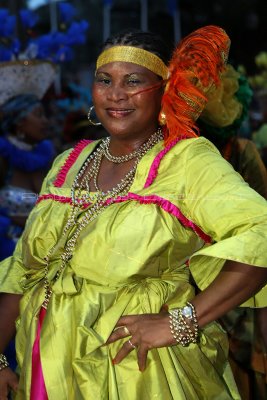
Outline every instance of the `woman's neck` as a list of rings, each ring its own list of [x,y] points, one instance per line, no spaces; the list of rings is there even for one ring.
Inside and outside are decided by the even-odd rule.
[[[111,136],[110,145],[110,150],[111,152],[114,156],[119,155],[125,155],[130,153],[136,150],[142,146],[153,134],[157,130],[154,130],[154,131],[142,136],[143,137],[135,137],[131,138],[127,137],[123,137]]]

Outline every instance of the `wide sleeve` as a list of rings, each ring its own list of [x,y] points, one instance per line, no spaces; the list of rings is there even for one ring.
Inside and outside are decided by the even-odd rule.
[[[22,294],[23,290],[20,284],[26,272],[25,267],[22,260],[22,251],[23,239],[22,241],[23,233],[22,236],[18,241],[15,249],[13,255],[7,258],[0,263],[0,292],[5,293]],[[41,193],[47,191],[47,188],[51,183],[56,174],[62,166],[65,160],[69,153],[69,150],[59,155],[56,159],[55,159],[51,169],[48,173],[42,184]],[[29,222],[30,218],[28,218],[26,224],[24,232],[27,230],[32,229]]]
[[[21,278],[24,276],[25,272],[20,256],[21,252],[21,238],[18,242],[14,252],[12,256],[7,258],[0,263],[0,292],[5,293],[22,294],[23,291],[20,285]]]
[[[198,287],[203,290],[211,283],[220,271],[226,259],[261,267],[267,267],[267,205],[266,200],[253,190],[233,168],[228,162],[223,159],[217,150],[208,140],[202,138],[194,142],[187,151],[186,172],[185,206],[190,218],[207,234],[212,238],[212,244],[205,246],[199,251],[193,254],[190,261],[190,269]],[[245,305],[255,307],[267,306],[267,285],[254,298],[247,301]]]

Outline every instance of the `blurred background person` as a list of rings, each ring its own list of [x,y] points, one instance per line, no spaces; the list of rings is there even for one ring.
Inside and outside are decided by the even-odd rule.
[[[242,125],[248,118],[248,113],[253,93],[246,78],[238,72],[229,64],[222,76],[222,83],[209,96],[208,102],[198,122],[201,134],[206,137],[215,144],[223,156],[255,191],[267,199],[267,171],[260,154],[252,140],[239,136]],[[221,319],[221,323],[228,332],[230,348],[230,360],[236,381],[243,400],[263,400],[267,398],[267,360],[266,356],[267,346],[267,312],[267,308],[257,309],[241,307],[229,312]]]
[[[0,94],[0,158],[1,172],[0,195],[0,261],[12,254],[17,242],[23,231],[27,217],[34,206],[38,197],[42,182],[55,156],[54,146],[52,140],[47,138],[49,125],[41,101],[43,96],[55,78],[55,67],[50,63],[40,62],[27,65],[20,61],[0,64],[0,82],[2,90]],[[15,348],[13,340],[5,352],[11,362],[11,367],[15,370],[16,364]]]
[[[56,13],[56,21],[52,23],[50,32],[44,32],[39,15],[30,8],[21,8],[23,3],[14,1],[11,8],[0,8],[0,82],[1,86],[0,99],[0,164],[1,168],[0,183],[0,216],[2,221],[0,233],[1,237],[0,252],[0,259],[6,258],[13,252],[15,244],[22,232],[27,216],[36,202],[42,181],[55,156],[61,149],[63,124],[55,119],[52,110],[59,110],[55,105],[54,99],[61,91],[61,66],[74,58],[73,45],[85,43],[85,34],[89,25],[87,21],[77,19],[75,7],[65,2],[53,8]],[[49,97],[48,93],[54,94]]]
[[[248,120],[248,113],[253,93],[246,78],[238,72],[229,64],[222,78],[222,84],[211,93],[206,108],[202,114],[198,124],[202,135],[212,141],[220,151],[224,158],[231,163],[235,170],[241,174],[244,179],[250,186],[264,197],[267,198],[267,172],[259,152],[252,140],[246,138],[240,137],[240,130],[245,120]]]
[[[55,68],[49,63],[35,63],[26,67],[23,62],[0,64],[0,79],[2,91],[0,95],[0,156],[2,165],[0,195],[0,215],[6,222],[5,227],[2,231],[2,238],[0,246],[0,258],[3,259],[12,253],[16,243],[22,232],[27,218],[37,199],[41,186],[42,181],[53,160],[55,153],[52,141],[48,138],[48,121],[45,115],[41,99],[55,78]]]
[[[266,97],[265,103],[265,107],[263,108],[262,121],[262,122],[258,129],[257,129],[253,132],[252,139],[256,146],[261,156],[266,168],[267,168],[267,101],[266,103],[267,98]]]

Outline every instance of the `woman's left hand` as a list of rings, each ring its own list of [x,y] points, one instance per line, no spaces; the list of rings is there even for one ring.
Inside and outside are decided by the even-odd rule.
[[[130,336],[129,340],[124,343],[113,360],[114,365],[120,363],[131,351],[136,350],[139,369],[141,372],[145,369],[148,350],[155,348],[171,346],[177,343],[174,339],[170,330],[169,314],[164,310],[157,314],[130,315],[121,317],[118,321],[114,330],[106,342],[107,345],[116,341]]]

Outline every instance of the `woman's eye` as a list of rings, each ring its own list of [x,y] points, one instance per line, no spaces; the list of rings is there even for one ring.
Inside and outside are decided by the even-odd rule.
[[[102,83],[106,85],[109,85],[111,81],[109,78],[101,77],[97,78],[96,77],[96,82],[98,83]]]
[[[132,79],[134,78],[130,79],[127,81],[128,84],[133,86],[136,85],[140,84],[142,82],[138,79]]]
[[[112,81],[111,80],[107,78],[103,78],[102,81],[103,83],[108,84]]]

